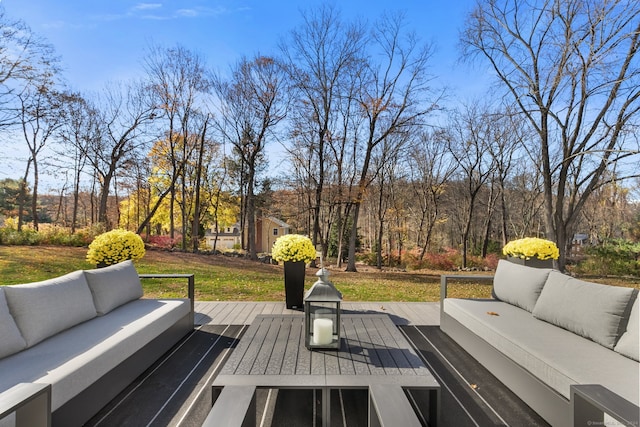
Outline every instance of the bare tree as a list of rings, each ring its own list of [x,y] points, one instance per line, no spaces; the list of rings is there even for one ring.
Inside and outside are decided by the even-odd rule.
[[[29,151],[29,155],[23,179],[23,189],[26,189],[26,183],[31,171],[33,179],[31,205],[34,229],[38,231],[38,192],[40,172],[39,156],[56,131],[62,124],[62,116],[59,112],[61,97],[55,88],[55,83],[51,80],[48,72],[44,72],[39,79],[31,80],[25,90],[17,95],[18,103],[18,116],[23,137]],[[18,224],[18,230],[22,225],[22,218],[20,209]]]
[[[326,198],[325,185],[332,168],[340,174],[345,170],[343,161],[348,158],[345,143],[354,138],[349,122],[353,106],[355,86],[363,63],[366,35],[364,26],[360,22],[348,23],[343,21],[337,8],[325,5],[303,13],[304,24],[291,32],[288,41],[281,46],[286,67],[293,89],[292,128],[290,132],[295,144],[290,150],[297,162],[306,172],[306,176],[301,178],[308,189],[307,194],[312,224],[310,231],[314,245],[322,244],[325,256],[330,226],[322,227],[323,203]],[[331,224],[328,214],[324,222]],[[344,179],[342,175],[335,178],[340,181]]]
[[[396,133],[388,136],[378,147],[372,158],[372,164],[376,171],[372,185],[375,189],[371,202],[376,204],[375,213],[377,234],[375,239],[376,263],[378,268],[382,269],[383,255],[383,239],[386,231],[388,242],[388,266],[392,265],[393,241],[397,242],[398,256],[401,260],[403,237],[399,231],[401,219],[400,211],[403,211],[407,200],[402,197],[402,186],[400,182],[403,175],[401,171],[401,148],[405,144],[401,141],[397,141],[398,138],[408,138],[406,134]],[[395,220],[395,227],[388,225]]]
[[[544,180],[545,214],[547,237],[554,239],[561,249],[559,267],[563,269],[579,215],[587,200],[598,187],[611,181],[612,176],[606,172],[612,164],[638,160],[638,142],[629,132],[636,125],[640,108],[640,68],[638,64],[638,49],[640,45],[640,9],[635,1],[572,0],[560,1],[489,0],[479,4],[469,17],[462,38],[466,56],[478,56],[488,61],[499,82],[537,134],[540,157],[535,159],[541,169]],[[638,175],[637,168],[630,168],[614,178],[619,180]]]
[[[513,113],[510,108],[494,111],[488,108],[488,118],[492,128],[493,137],[488,140],[488,151],[494,162],[495,167],[494,176],[491,181],[492,196],[497,184],[497,192],[494,196],[500,200],[500,222],[502,245],[506,244],[509,238],[508,228],[509,206],[506,199],[507,195],[507,182],[512,175],[511,173],[518,155],[518,148],[524,144],[529,127],[523,126],[517,119],[518,115]],[[488,243],[490,219],[489,215],[487,223],[487,230],[482,254],[486,256],[486,247]],[[493,211],[493,207],[489,206],[489,214]],[[489,205],[494,201],[490,199]]]
[[[264,155],[264,151],[276,127],[286,115],[286,104],[283,95],[285,80],[282,68],[272,57],[257,56],[251,60],[244,58],[232,68],[230,77],[226,79],[220,75],[214,77],[214,89],[220,100],[220,114],[216,125],[225,140],[234,146],[234,154],[238,156],[246,174],[246,216],[248,225],[246,231],[250,259],[257,259],[255,236],[256,232],[255,217],[256,213],[255,196],[258,166]]]
[[[71,220],[71,233],[74,233],[78,224],[78,217],[81,179],[88,161],[88,155],[90,147],[96,144],[101,137],[100,133],[101,129],[98,119],[98,113],[90,102],[82,94],[69,92],[62,95],[60,114],[64,120],[58,132],[61,149],[56,150],[57,158],[65,159],[72,164],[61,165],[60,168],[70,168],[73,174],[73,181],[72,185],[73,201]]]
[[[197,54],[181,46],[166,48],[152,46],[145,59],[145,65],[152,94],[159,109],[159,117],[166,125],[166,138],[168,143],[166,159],[170,164],[168,188],[164,189],[141,228],[151,219],[168,193],[170,197],[169,202],[170,235],[173,240],[175,234],[174,209],[178,189],[176,185],[180,181],[182,196],[181,211],[183,240],[182,247],[186,249],[188,218],[185,193],[187,184],[186,169],[188,162],[199,156],[198,151],[199,144],[189,144],[194,135],[200,135],[203,125],[206,129],[203,110],[206,96],[210,89],[210,82],[206,75],[204,60]]]
[[[449,151],[458,165],[457,169],[461,186],[464,190],[457,199],[459,203],[455,208],[459,211],[462,218],[461,228],[462,254],[462,266],[466,268],[468,256],[470,235],[478,206],[478,201],[481,191],[494,173],[495,168],[493,160],[489,154],[489,145],[493,139],[492,126],[486,115],[482,113],[477,105],[472,105],[452,115],[450,125],[448,145]]]
[[[422,248],[418,259],[422,260],[431,243],[434,230],[437,223],[445,219],[442,210],[442,198],[448,183],[456,169],[456,165],[452,156],[448,155],[446,151],[445,136],[442,130],[434,133],[421,133],[411,147],[409,153],[409,166],[411,173],[411,185],[415,196],[414,203],[409,203],[408,210],[418,210],[418,227],[417,231],[418,237],[416,244]]]
[[[403,15],[385,15],[374,27],[372,38],[372,49],[381,56],[380,62],[369,61],[361,77],[362,81],[361,90],[359,95],[360,111],[364,118],[363,133],[363,146],[359,154],[362,159],[359,167],[354,205],[352,227],[350,238],[347,271],[356,271],[355,258],[358,223],[360,208],[365,192],[375,174],[370,169],[372,156],[377,146],[393,134],[401,134],[418,125],[422,124],[421,119],[434,110],[436,103],[428,100],[430,76],[427,71],[428,62],[431,54],[431,46],[421,44],[414,33],[404,31],[405,21]],[[402,145],[407,141],[406,137],[393,139]]]
[[[33,86],[37,80],[42,82],[45,75],[52,76],[58,72],[58,60],[51,45],[36,34],[22,21],[9,19],[5,14],[4,8],[0,4],[0,128],[21,123],[18,117],[20,106],[15,105],[16,99],[29,85]]]
[[[101,133],[102,138],[95,140],[88,150],[88,158],[99,181],[100,191],[100,197],[98,207],[98,221],[110,229],[113,225],[108,219],[107,213],[110,191],[120,167],[138,151],[148,146],[152,137],[149,132],[149,125],[157,115],[157,109],[148,95],[145,85],[138,82],[131,82],[127,84],[111,84],[105,88],[101,101],[98,105],[103,125]]]
[[[4,8],[0,5],[0,129],[15,125],[20,129],[28,148],[29,153],[22,184],[20,201],[21,205],[18,214],[18,228],[21,229],[23,208],[22,204],[26,201],[27,180],[31,174],[34,180],[32,188],[31,205],[34,228],[38,229],[38,211],[37,207],[39,176],[39,156],[59,121],[53,111],[57,107],[56,78],[58,71],[58,60],[55,55],[53,48],[21,21],[8,19],[5,15]]]

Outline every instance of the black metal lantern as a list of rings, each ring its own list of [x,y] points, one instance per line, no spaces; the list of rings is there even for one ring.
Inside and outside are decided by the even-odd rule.
[[[328,279],[329,272],[322,267],[316,274],[319,278],[314,285],[309,289],[305,295],[304,303],[305,307],[305,344],[308,349],[324,349],[339,350],[340,346],[340,306],[342,299],[342,295]]]

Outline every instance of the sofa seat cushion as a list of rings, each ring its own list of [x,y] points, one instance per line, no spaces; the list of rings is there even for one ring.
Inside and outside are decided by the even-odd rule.
[[[493,282],[493,292],[495,297],[500,300],[522,308],[530,312],[533,310],[548,277],[552,269],[538,268],[529,267],[521,265],[505,260],[499,260]]]
[[[630,288],[603,285],[579,280],[563,274],[557,271],[552,271],[533,310],[534,317],[543,320],[587,338],[609,348],[613,349],[624,330],[626,316],[628,316],[634,289]]]
[[[93,318],[97,315],[92,296],[85,277],[83,271],[76,271],[65,275],[44,281],[18,285],[11,285],[4,288],[7,301],[10,311],[29,348],[39,342],[62,331],[80,323]]]
[[[121,306],[105,316],[98,317],[69,329],[46,340],[33,347],[0,360],[0,393],[20,382],[35,382],[52,384],[52,409],[55,410],[162,333],[190,312],[190,304],[188,299],[165,300],[140,299]]]
[[[121,305],[133,300],[143,297],[143,289],[137,272],[131,260],[129,260],[103,268],[92,270],[85,270],[85,274],[88,284],[93,296],[94,302],[98,315],[104,315]]]
[[[600,384],[637,405],[639,398],[639,375],[640,364],[600,345],[573,333],[535,318],[527,311],[503,302],[492,300],[445,299],[444,311],[467,328],[566,398],[570,399],[570,384]]]
[[[22,336],[9,310],[4,292],[3,287],[0,287],[0,359],[12,354],[20,351],[26,348],[26,342]]]

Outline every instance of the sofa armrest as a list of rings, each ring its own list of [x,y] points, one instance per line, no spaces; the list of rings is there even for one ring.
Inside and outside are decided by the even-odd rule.
[[[51,427],[51,384],[29,383],[20,383],[0,394],[0,425],[4,418],[14,416],[15,427]]]
[[[190,301],[191,323],[194,324],[195,300],[195,281],[194,274],[178,273],[180,274],[139,274],[138,276],[142,279],[187,279],[188,285],[188,297]]]
[[[480,275],[441,275],[440,300],[441,304],[447,296],[447,291],[448,281],[452,279],[458,280],[479,281],[493,281],[494,276]]]
[[[584,384],[586,385],[571,385],[570,390],[570,395],[573,417],[573,427],[604,425],[604,413],[617,421],[621,426],[636,427],[639,425],[640,411],[639,407],[623,398],[612,391],[601,385]]]

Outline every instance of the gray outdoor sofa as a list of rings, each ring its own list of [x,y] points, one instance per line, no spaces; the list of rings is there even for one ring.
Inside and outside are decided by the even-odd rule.
[[[639,343],[640,327],[638,291],[632,288],[616,287],[582,281],[563,274],[556,270],[532,268],[501,260],[494,276],[441,276],[441,330],[451,337],[548,422],[554,427],[603,425],[605,419],[615,425],[637,426],[639,414]],[[465,299],[447,298],[447,282],[453,279],[493,279],[493,299]]]
[[[194,280],[191,274],[167,275],[138,275],[131,260],[105,268],[74,272],[45,281],[20,285],[0,286],[0,426],[80,426],[95,414],[189,332],[193,330],[194,316]],[[144,299],[140,278],[187,278],[189,287],[187,299]]]

